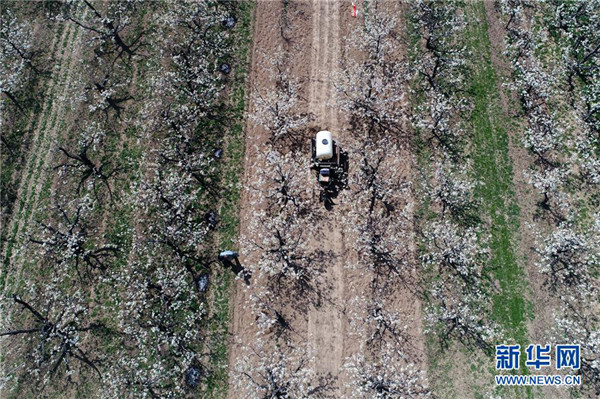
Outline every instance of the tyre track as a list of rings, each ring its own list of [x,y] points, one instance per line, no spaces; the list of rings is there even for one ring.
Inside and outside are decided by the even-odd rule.
[[[329,375],[338,378],[345,356],[344,350],[346,323],[340,310],[344,308],[346,282],[344,269],[346,249],[343,227],[334,215],[342,209],[336,209],[323,224],[324,235],[327,239],[315,244],[327,251],[331,251],[336,255],[326,267],[325,280],[332,283],[329,301],[319,308],[310,310],[308,317],[308,340],[315,357],[314,370],[321,375]],[[333,77],[338,68],[338,60],[341,55],[339,2],[333,1],[312,0],[313,21],[311,69],[310,70],[310,87],[309,110],[316,115],[317,128],[321,130],[330,130],[342,146],[346,135],[340,127],[338,111],[335,105],[336,92],[333,83]],[[336,388],[338,392],[337,397],[341,397],[339,393],[339,381]]]
[[[342,145],[348,140],[343,117],[339,115],[336,100],[337,93],[333,81],[341,55],[341,16],[346,4],[337,0],[310,0],[287,4],[306,18],[294,19],[293,27],[296,40],[290,52],[290,67],[295,75],[303,82],[306,102],[302,107],[316,116],[311,127],[331,130]],[[348,354],[356,349],[347,335],[347,321],[344,311],[345,303],[350,297],[346,283],[349,277],[345,268],[347,261],[346,249],[353,251],[340,220],[348,209],[347,205],[339,205],[323,219],[321,233],[328,240],[310,242],[311,247],[333,252],[336,256],[328,260],[322,286],[326,299],[320,308],[309,310],[295,320],[293,342],[288,343],[295,347],[309,347],[314,358],[310,366],[320,376],[340,377],[340,371]],[[228,398],[234,399],[250,397],[232,381],[236,378],[235,368],[236,362],[244,353],[243,347],[255,345],[258,330],[249,305],[256,279],[249,289],[238,283],[232,300],[229,355],[230,379]],[[255,8],[250,87],[271,82],[267,73],[258,61],[263,56],[275,52],[283,45],[277,27],[273,22],[278,20],[283,11],[279,2],[258,1]],[[246,187],[240,206],[240,237],[251,235],[250,222],[255,212],[265,202],[258,191],[248,189],[259,173],[265,173],[258,150],[268,139],[268,133],[258,129],[249,122],[246,128],[246,153],[244,167],[244,179]],[[240,249],[243,263],[252,264],[258,259],[259,254]],[[332,388],[335,397],[344,397],[341,378]],[[307,171],[307,184],[316,184],[313,175]],[[255,106],[250,99],[247,113],[251,114]],[[323,207],[316,197],[314,207]],[[353,283],[356,278],[350,277]]]

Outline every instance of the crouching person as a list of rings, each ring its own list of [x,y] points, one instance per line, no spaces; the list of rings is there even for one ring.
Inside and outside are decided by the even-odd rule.
[[[243,277],[247,285],[251,284],[250,283],[251,271],[244,268],[241,264],[238,258],[238,252],[227,250],[220,253],[218,257],[218,260],[223,263],[224,266],[230,268],[235,274]]]

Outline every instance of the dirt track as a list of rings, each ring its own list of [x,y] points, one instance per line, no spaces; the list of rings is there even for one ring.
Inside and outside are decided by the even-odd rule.
[[[306,100],[306,111],[314,114],[314,129],[331,130],[342,146],[351,144],[350,125],[336,103],[336,90],[333,77],[342,56],[343,37],[348,34],[350,25],[356,21],[351,17],[350,2],[314,0],[289,3],[286,11],[289,17],[291,42],[285,42],[279,24],[284,11],[281,2],[258,0],[255,7],[250,87],[264,87],[269,84],[268,72],[260,66],[259,58],[287,47],[290,71],[303,83],[302,91]],[[367,292],[371,276],[363,270],[355,270],[346,266],[356,262],[355,237],[348,229],[347,214],[351,206],[341,201],[322,221],[321,230],[326,240],[315,240],[314,245],[337,255],[328,262],[323,280],[328,284],[325,302],[321,307],[310,309],[304,319],[295,320],[296,341],[297,346],[308,346],[314,353],[313,371],[322,376],[329,375],[335,378],[333,397],[349,397],[342,367],[348,358],[359,351],[366,338],[352,334],[348,313],[350,300]],[[258,337],[255,316],[249,309],[254,286],[247,287],[238,280],[231,308],[231,316],[229,360],[231,375],[228,397],[232,399],[244,398],[248,395],[236,389],[232,382],[236,360],[242,355],[244,346],[253,344]],[[240,236],[252,235],[250,226],[253,215],[261,203],[260,193],[248,187],[257,180],[258,173],[263,173],[257,151],[268,138],[268,133],[249,122],[246,127],[245,190],[241,205],[241,217]],[[406,315],[418,348],[423,349],[420,320],[420,309],[413,299],[400,294],[392,302],[398,306],[396,310]],[[251,264],[258,259],[259,254],[245,252],[245,248],[240,248],[242,263]],[[250,97],[248,113],[252,113],[256,106]],[[307,184],[316,184],[310,179],[307,171]],[[322,206],[316,197],[314,206]],[[408,160],[406,174],[411,173]],[[351,163],[350,174],[356,166]]]
[[[312,1],[312,49],[309,88],[309,110],[315,114],[317,128],[334,132],[339,141],[343,143],[346,129],[340,129],[338,109],[335,105],[336,92],[332,76],[338,68],[338,64],[341,53],[340,2],[321,1],[316,0]],[[343,305],[345,290],[345,279],[344,266],[346,255],[343,226],[331,218],[322,228],[327,231],[323,249],[331,251],[339,256],[332,260],[325,275],[325,280],[332,283],[331,300],[321,308],[310,311],[308,319],[308,338],[318,360],[315,365],[316,371],[320,374],[338,375],[343,362],[344,352],[345,321],[342,320],[340,310]]]
[[[294,49],[290,51],[290,62],[293,73],[304,79],[303,91],[306,95],[308,110],[315,115],[315,127],[334,131],[338,139],[343,142],[338,113],[335,103],[335,91],[331,75],[337,67],[341,51],[341,8],[345,3],[314,0],[294,4],[306,18],[293,19]],[[307,323],[304,327],[298,326],[303,338],[315,351],[315,357],[319,361],[313,366],[319,374],[337,376],[344,359],[344,322],[339,311],[344,299],[344,235],[341,227],[331,216],[323,228],[329,238],[324,244],[324,248],[340,255],[328,264],[325,280],[332,282],[332,292],[328,293],[330,301],[319,309],[314,309],[309,312]],[[280,2],[258,1],[255,8],[253,58],[251,74],[251,86],[256,86],[269,80],[263,68],[258,65],[258,55],[262,53],[271,54],[284,42],[274,21],[279,21],[282,11]],[[230,349],[230,365],[234,365],[244,344],[252,343],[256,338],[256,326],[252,324],[255,320],[248,306],[252,288],[246,289],[239,282],[232,306],[232,319],[231,332],[233,337]],[[259,172],[256,162],[256,146],[267,141],[264,133],[249,123],[247,127],[245,170],[245,182],[255,181],[254,174]],[[247,234],[252,213],[253,194],[247,191],[242,202],[241,235]],[[230,387],[229,398],[239,398],[241,394]],[[248,254],[243,261],[252,263],[256,254]],[[253,111],[253,104],[249,103],[249,112]]]

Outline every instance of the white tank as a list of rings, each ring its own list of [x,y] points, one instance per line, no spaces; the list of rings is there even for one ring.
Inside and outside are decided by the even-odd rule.
[[[331,132],[327,131],[319,131],[316,136],[316,158],[320,160],[325,160],[333,158],[333,145],[332,136]]]

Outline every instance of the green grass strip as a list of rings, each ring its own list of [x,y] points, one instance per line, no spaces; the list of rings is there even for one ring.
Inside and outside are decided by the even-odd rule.
[[[500,106],[499,89],[499,79],[492,64],[485,7],[483,2],[467,3],[467,12],[471,14],[470,24],[467,30],[466,41],[472,53],[474,70],[471,79],[471,89],[474,108],[470,122],[473,133],[473,146],[472,151],[473,169],[476,179],[482,183],[477,189],[476,194],[481,200],[480,214],[490,223],[490,242],[491,258],[489,267],[493,277],[500,285],[500,291],[493,296],[493,308],[492,317],[504,330],[506,340],[521,344],[522,350],[529,343],[527,324],[529,304],[524,295],[528,288],[526,277],[522,266],[518,263],[516,250],[519,227],[519,211],[513,188],[512,160],[509,155],[509,138],[506,130],[510,122]],[[525,390],[515,389],[517,397],[534,397],[530,387]],[[525,357],[521,356],[521,373],[526,373]]]

